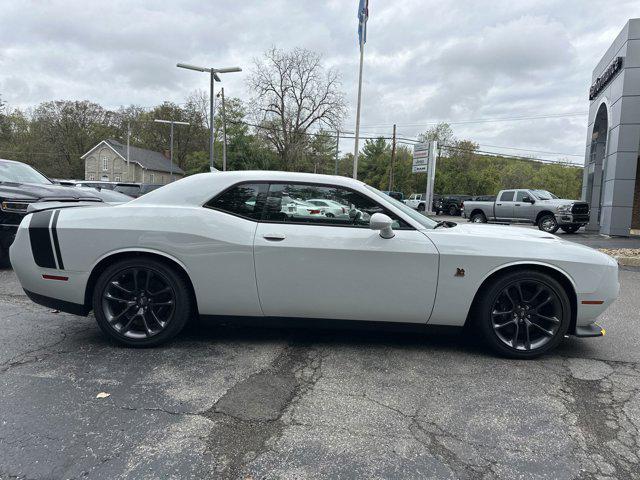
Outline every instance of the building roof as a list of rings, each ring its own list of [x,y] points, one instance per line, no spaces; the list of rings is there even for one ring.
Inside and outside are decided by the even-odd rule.
[[[133,146],[129,146],[129,161],[136,163],[146,169],[170,173],[171,171],[171,162],[162,153]],[[126,161],[127,151],[127,146],[114,139],[107,139],[94,147],[80,158],[84,158],[100,145],[104,143],[112,149],[122,158]],[[184,175],[186,173],[174,163],[173,166],[173,173]]]

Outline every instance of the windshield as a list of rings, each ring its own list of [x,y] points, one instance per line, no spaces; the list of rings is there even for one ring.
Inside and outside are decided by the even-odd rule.
[[[546,200],[557,199],[558,197],[552,193],[545,190],[531,190],[535,197],[536,197],[540,200]]]
[[[39,184],[45,184],[49,185],[53,183],[46,178],[46,177],[28,165],[20,163],[6,162],[0,162],[0,182],[26,183]]]
[[[378,196],[383,198],[392,204],[408,216],[419,223],[426,228],[433,229],[437,224],[437,222],[423,215],[419,212],[409,207],[403,203],[390,196],[385,194],[378,190],[368,185],[365,185],[368,189]]]
[[[115,189],[113,190],[129,195],[134,195],[139,194],[141,189],[140,186],[132,185],[117,185]]]

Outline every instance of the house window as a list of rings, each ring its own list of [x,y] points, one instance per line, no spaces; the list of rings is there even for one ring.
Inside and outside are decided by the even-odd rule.
[[[104,155],[101,157],[102,161],[102,170],[104,171],[108,171],[108,159],[106,155]]]
[[[117,174],[114,178],[115,183],[116,182],[120,182],[121,181],[121,177],[118,175]]]
[[[155,180],[155,175],[156,174],[152,173],[150,175],[150,183],[152,183],[153,184]]]
[[[87,180],[95,180],[95,175],[93,173],[89,173],[87,176]]]
[[[102,175],[101,177],[101,181],[109,181],[109,176],[107,175]]]

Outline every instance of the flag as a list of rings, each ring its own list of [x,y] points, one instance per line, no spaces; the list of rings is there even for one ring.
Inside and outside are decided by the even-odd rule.
[[[369,5],[369,0],[359,0],[358,16],[359,22],[358,27],[358,31],[359,45],[363,45],[366,41],[366,33],[367,31],[366,26],[369,14],[368,3]]]

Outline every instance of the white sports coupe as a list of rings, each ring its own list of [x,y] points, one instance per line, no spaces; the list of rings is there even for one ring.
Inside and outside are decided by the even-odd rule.
[[[116,206],[40,209],[24,217],[10,252],[12,265],[27,295],[36,303],[83,316],[93,310],[100,328],[110,337],[129,346],[159,345],[175,336],[196,314],[205,317],[286,317],[311,324],[327,319],[426,325],[473,326],[498,353],[517,358],[532,358],[557,346],[567,334],[585,338],[605,334],[594,322],[615,299],[619,290],[617,262],[603,253],[537,230],[506,226],[436,222],[364,183],[349,178],[300,173],[243,171],[194,175],[168,185],[128,203]],[[329,199],[351,207],[354,214],[339,218],[322,215],[290,216],[282,212],[282,198]]]

